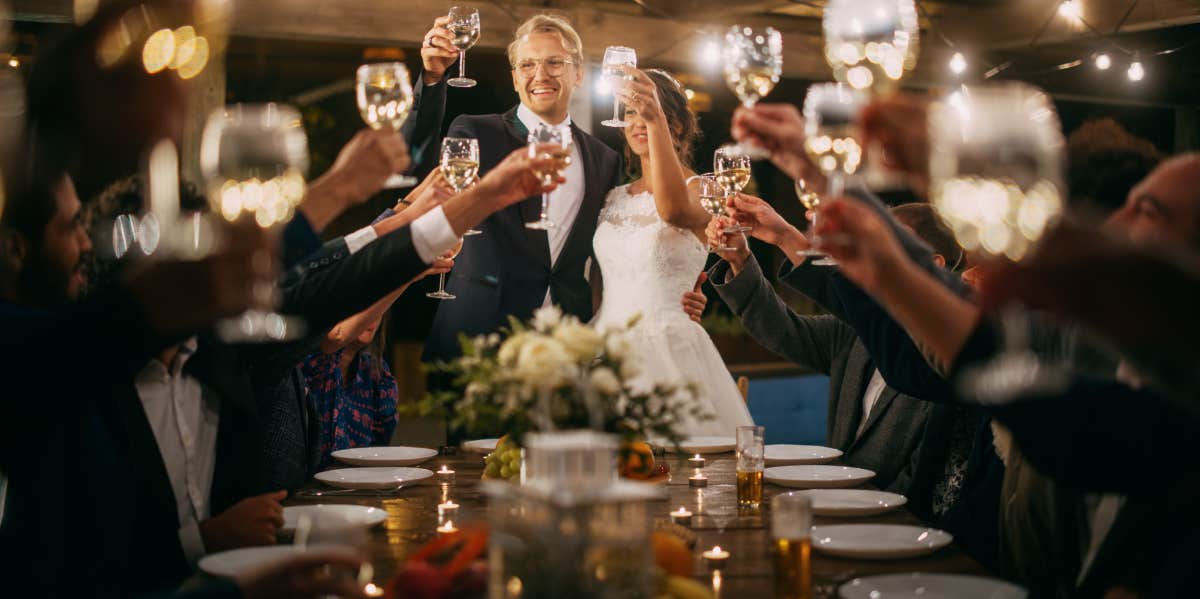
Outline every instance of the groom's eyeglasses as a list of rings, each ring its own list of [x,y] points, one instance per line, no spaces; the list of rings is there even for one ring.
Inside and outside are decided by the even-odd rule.
[[[513,68],[523,77],[532,77],[540,64],[545,68],[547,74],[551,76],[557,76],[562,74],[568,64],[577,64],[573,60],[561,57],[552,57],[544,59],[527,59],[519,61]]]

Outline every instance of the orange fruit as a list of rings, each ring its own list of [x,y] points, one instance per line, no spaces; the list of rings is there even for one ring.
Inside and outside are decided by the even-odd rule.
[[[651,543],[656,565],[663,569],[668,575],[690,577],[692,573],[692,556],[685,542],[677,536],[666,532],[656,531],[651,534]]]
[[[645,479],[650,477],[654,472],[655,459],[650,445],[643,441],[635,441],[622,444],[619,453],[619,472],[622,477],[634,479]]]

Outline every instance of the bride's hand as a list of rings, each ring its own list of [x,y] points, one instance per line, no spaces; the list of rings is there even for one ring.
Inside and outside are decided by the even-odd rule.
[[[648,127],[666,124],[666,119],[658,95],[656,86],[646,73],[633,67],[622,67],[627,77],[631,78],[622,88],[616,91],[617,97],[630,109],[643,119]]]
[[[715,253],[730,264],[732,270],[735,275],[740,273],[742,268],[749,256],[749,252],[746,237],[740,233],[726,233],[725,231],[737,223],[727,215],[711,219],[705,230],[707,241],[710,248],[731,248],[729,249],[714,249]]]

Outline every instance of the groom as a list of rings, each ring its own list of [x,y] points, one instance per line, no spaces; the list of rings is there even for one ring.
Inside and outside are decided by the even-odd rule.
[[[483,233],[467,238],[446,286],[458,299],[440,302],[424,353],[423,361],[448,360],[461,354],[457,336],[492,333],[505,325],[508,314],[527,321],[536,308],[553,304],[586,322],[592,316],[592,293],[584,271],[592,252],[592,238],[607,192],[621,182],[621,160],[619,154],[571,122],[568,109],[573,92],[583,83],[584,71],[581,38],[571,25],[560,17],[542,14],[532,17],[519,27],[507,52],[520,105],[503,114],[461,115],[452,122],[446,136],[479,139],[481,177],[513,151],[526,145],[527,133],[541,123],[569,132],[573,140],[565,182],[550,194],[548,218],[558,225],[548,231],[528,229],[524,224],[539,219],[540,196],[532,197],[492,215],[478,227]],[[403,131],[412,149],[418,172],[437,166],[440,143],[439,133],[446,102],[445,73],[457,57],[443,16],[426,35],[421,52],[424,70],[415,90],[414,111]]]

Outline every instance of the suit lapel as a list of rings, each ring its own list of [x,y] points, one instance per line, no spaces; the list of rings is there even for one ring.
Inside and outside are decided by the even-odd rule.
[[[600,181],[598,167],[594,162],[594,154],[583,131],[572,123],[573,142],[579,150],[584,169],[584,192],[580,207],[562,251],[554,269],[558,272],[558,265],[570,262],[561,258],[581,252],[589,255],[595,226],[595,222],[607,192],[608,181]],[[559,226],[566,226],[565,222]]]
[[[548,236],[547,231],[532,229],[524,226],[524,222],[532,222],[539,219],[541,210],[541,194],[527,198],[516,205],[515,209],[519,215],[519,220],[524,231],[525,236],[536,253],[540,262],[545,268],[549,269],[551,265]],[[527,145],[528,130],[517,116],[517,106],[503,114],[506,129],[509,134],[512,145],[510,152]]]
[[[831,440],[832,446],[845,451],[851,446],[862,415],[862,394],[868,381],[864,377],[870,357],[856,340],[847,358],[843,380],[839,393],[837,414]]]
[[[866,423],[863,427],[862,435],[859,435],[853,440],[852,445],[857,445],[859,439],[865,438],[870,431],[882,417],[891,403],[900,393],[892,388],[885,386],[880,396],[872,407],[867,417]],[[864,385],[862,390],[866,391],[866,385]],[[861,411],[861,397],[859,403]],[[855,431],[857,434],[857,426]]]

